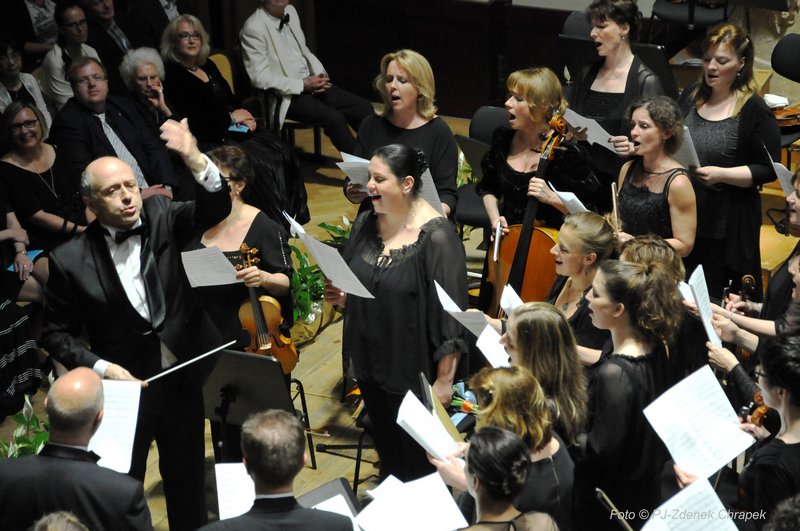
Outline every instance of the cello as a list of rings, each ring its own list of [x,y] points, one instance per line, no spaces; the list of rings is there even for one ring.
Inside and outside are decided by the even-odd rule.
[[[488,315],[500,316],[500,300],[504,286],[508,284],[517,292],[523,301],[541,301],[545,300],[557,275],[555,269],[555,258],[549,251],[558,240],[558,231],[554,228],[535,226],[539,203],[537,198],[529,196],[522,224],[509,226],[508,233],[500,240],[497,262],[489,258],[487,279],[493,286],[494,290]],[[567,125],[562,115],[555,113],[548,122],[554,132],[544,143],[535,177],[546,180],[549,161],[554,158],[556,151],[566,133]]]
[[[280,363],[284,374],[290,374],[298,362],[298,352],[292,341],[281,332],[280,327],[283,321],[280,304],[275,298],[265,295],[259,296],[255,288],[249,287],[249,299],[243,302],[238,313],[242,326],[250,335],[250,344],[244,348],[247,352],[271,357]],[[258,252],[258,248],[251,248],[243,242],[240,248],[242,263],[234,266],[239,270],[256,265],[261,261],[255,256]]]

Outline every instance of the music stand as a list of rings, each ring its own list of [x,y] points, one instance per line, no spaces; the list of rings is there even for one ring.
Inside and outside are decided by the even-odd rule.
[[[678,95],[678,88],[670,66],[665,47],[661,45],[633,42],[631,46],[632,51],[660,80],[666,96],[677,99]],[[588,38],[561,34],[559,38],[562,45],[563,56],[572,80],[577,79],[584,65],[598,58],[594,41]]]
[[[280,364],[272,358],[225,349],[221,352],[216,364],[203,389],[205,408],[205,414],[208,419],[220,422],[222,437],[220,443],[223,459],[227,456],[225,435],[227,424],[241,426],[250,414],[269,409],[279,409],[295,414],[295,410],[284,377]]]
[[[357,516],[360,511],[361,507],[352,488],[345,478],[342,477],[329,481],[329,482],[311,491],[296,498],[299,505],[306,508],[312,508],[322,502],[341,494],[348,506],[353,517]]]
[[[465,158],[471,169],[473,175],[476,181],[483,179],[482,166],[482,160],[486,152],[490,149],[490,145],[482,141],[458,134],[454,136],[459,147],[463,153]]]

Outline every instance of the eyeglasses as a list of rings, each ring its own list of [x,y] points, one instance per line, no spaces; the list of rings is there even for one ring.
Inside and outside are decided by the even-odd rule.
[[[87,21],[86,19],[82,19],[77,21],[65,24],[64,23],[64,27],[74,30],[88,26],[87,25]]]
[[[186,32],[181,32],[177,34],[177,39],[183,41],[187,41],[191,39],[197,40],[201,40],[202,35],[198,32],[196,31],[192,33]]]
[[[79,85],[86,85],[91,81],[96,83],[103,81],[107,81],[108,77],[104,75],[100,74],[94,74],[94,75],[77,78],[74,82],[74,84]]]
[[[154,82],[160,81],[160,77],[157,75],[154,75],[150,76],[136,76],[136,80],[140,82],[147,82],[156,83]]]
[[[757,379],[758,377],[767,378],[767,375],[763,372],[759,371],[761,370],[756,369],[754,372],[754,373]]]
[[[38,119],[29,119],[31,120],[26,120],[22,122],[16,123],[12,123],[10,126],[10,130],[13,132],[20,132],[23,128],[26,130],[31,130],[35,128],[38,123]]]

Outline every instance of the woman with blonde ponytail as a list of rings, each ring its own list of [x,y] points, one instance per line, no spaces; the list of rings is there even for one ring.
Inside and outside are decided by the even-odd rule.
[[[660,500],[660,473],[666,458],[666,451],[642,412],[665,388],[667,375],[665,341],[677,333],[681,315],[681,305],[675,285],[674,275],[668,267],[658,263],[640,264],[608,260],[601,265],[588,296],[590,313],[596,327],[610,330],[613,348],[601,361],[593,373],[589,385],[589,412],[586,433],[579,437],[576,453],[575,504],[581,510],[575,511],[576,527],[580,529],[618,529],[616,522],[596,499],[595,488],[601,487],[620,511],[632,511],[635,516],[629,523],[637,530],[645,522],[637,516],[657,507]]]

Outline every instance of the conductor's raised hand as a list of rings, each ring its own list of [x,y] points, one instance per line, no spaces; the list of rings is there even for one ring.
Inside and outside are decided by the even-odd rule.
[[[324,300],[333,306],[337,306],[344,307],[346,300],[346,293],[339,289],[338,287],[334,286],[330,280],[326,279],[324,289]]]
[[[117,364],[111,363],[106,369],[104,376],[107,379],[114,380],[135,381],[140,382],[142,387],[144,388],[148,387],[148,383],[133,376],[128,370]]]
[[[161,133],[160,137],[165,143],[167,148],[173,151],[179,155],[190,170],[196,173],[202,172],[206,167],[206,161],[199,149],[195,138],[190,131],[188,124],[188,120],[185,118],[179,122],[170,119],[166,121],[160,126]]]

